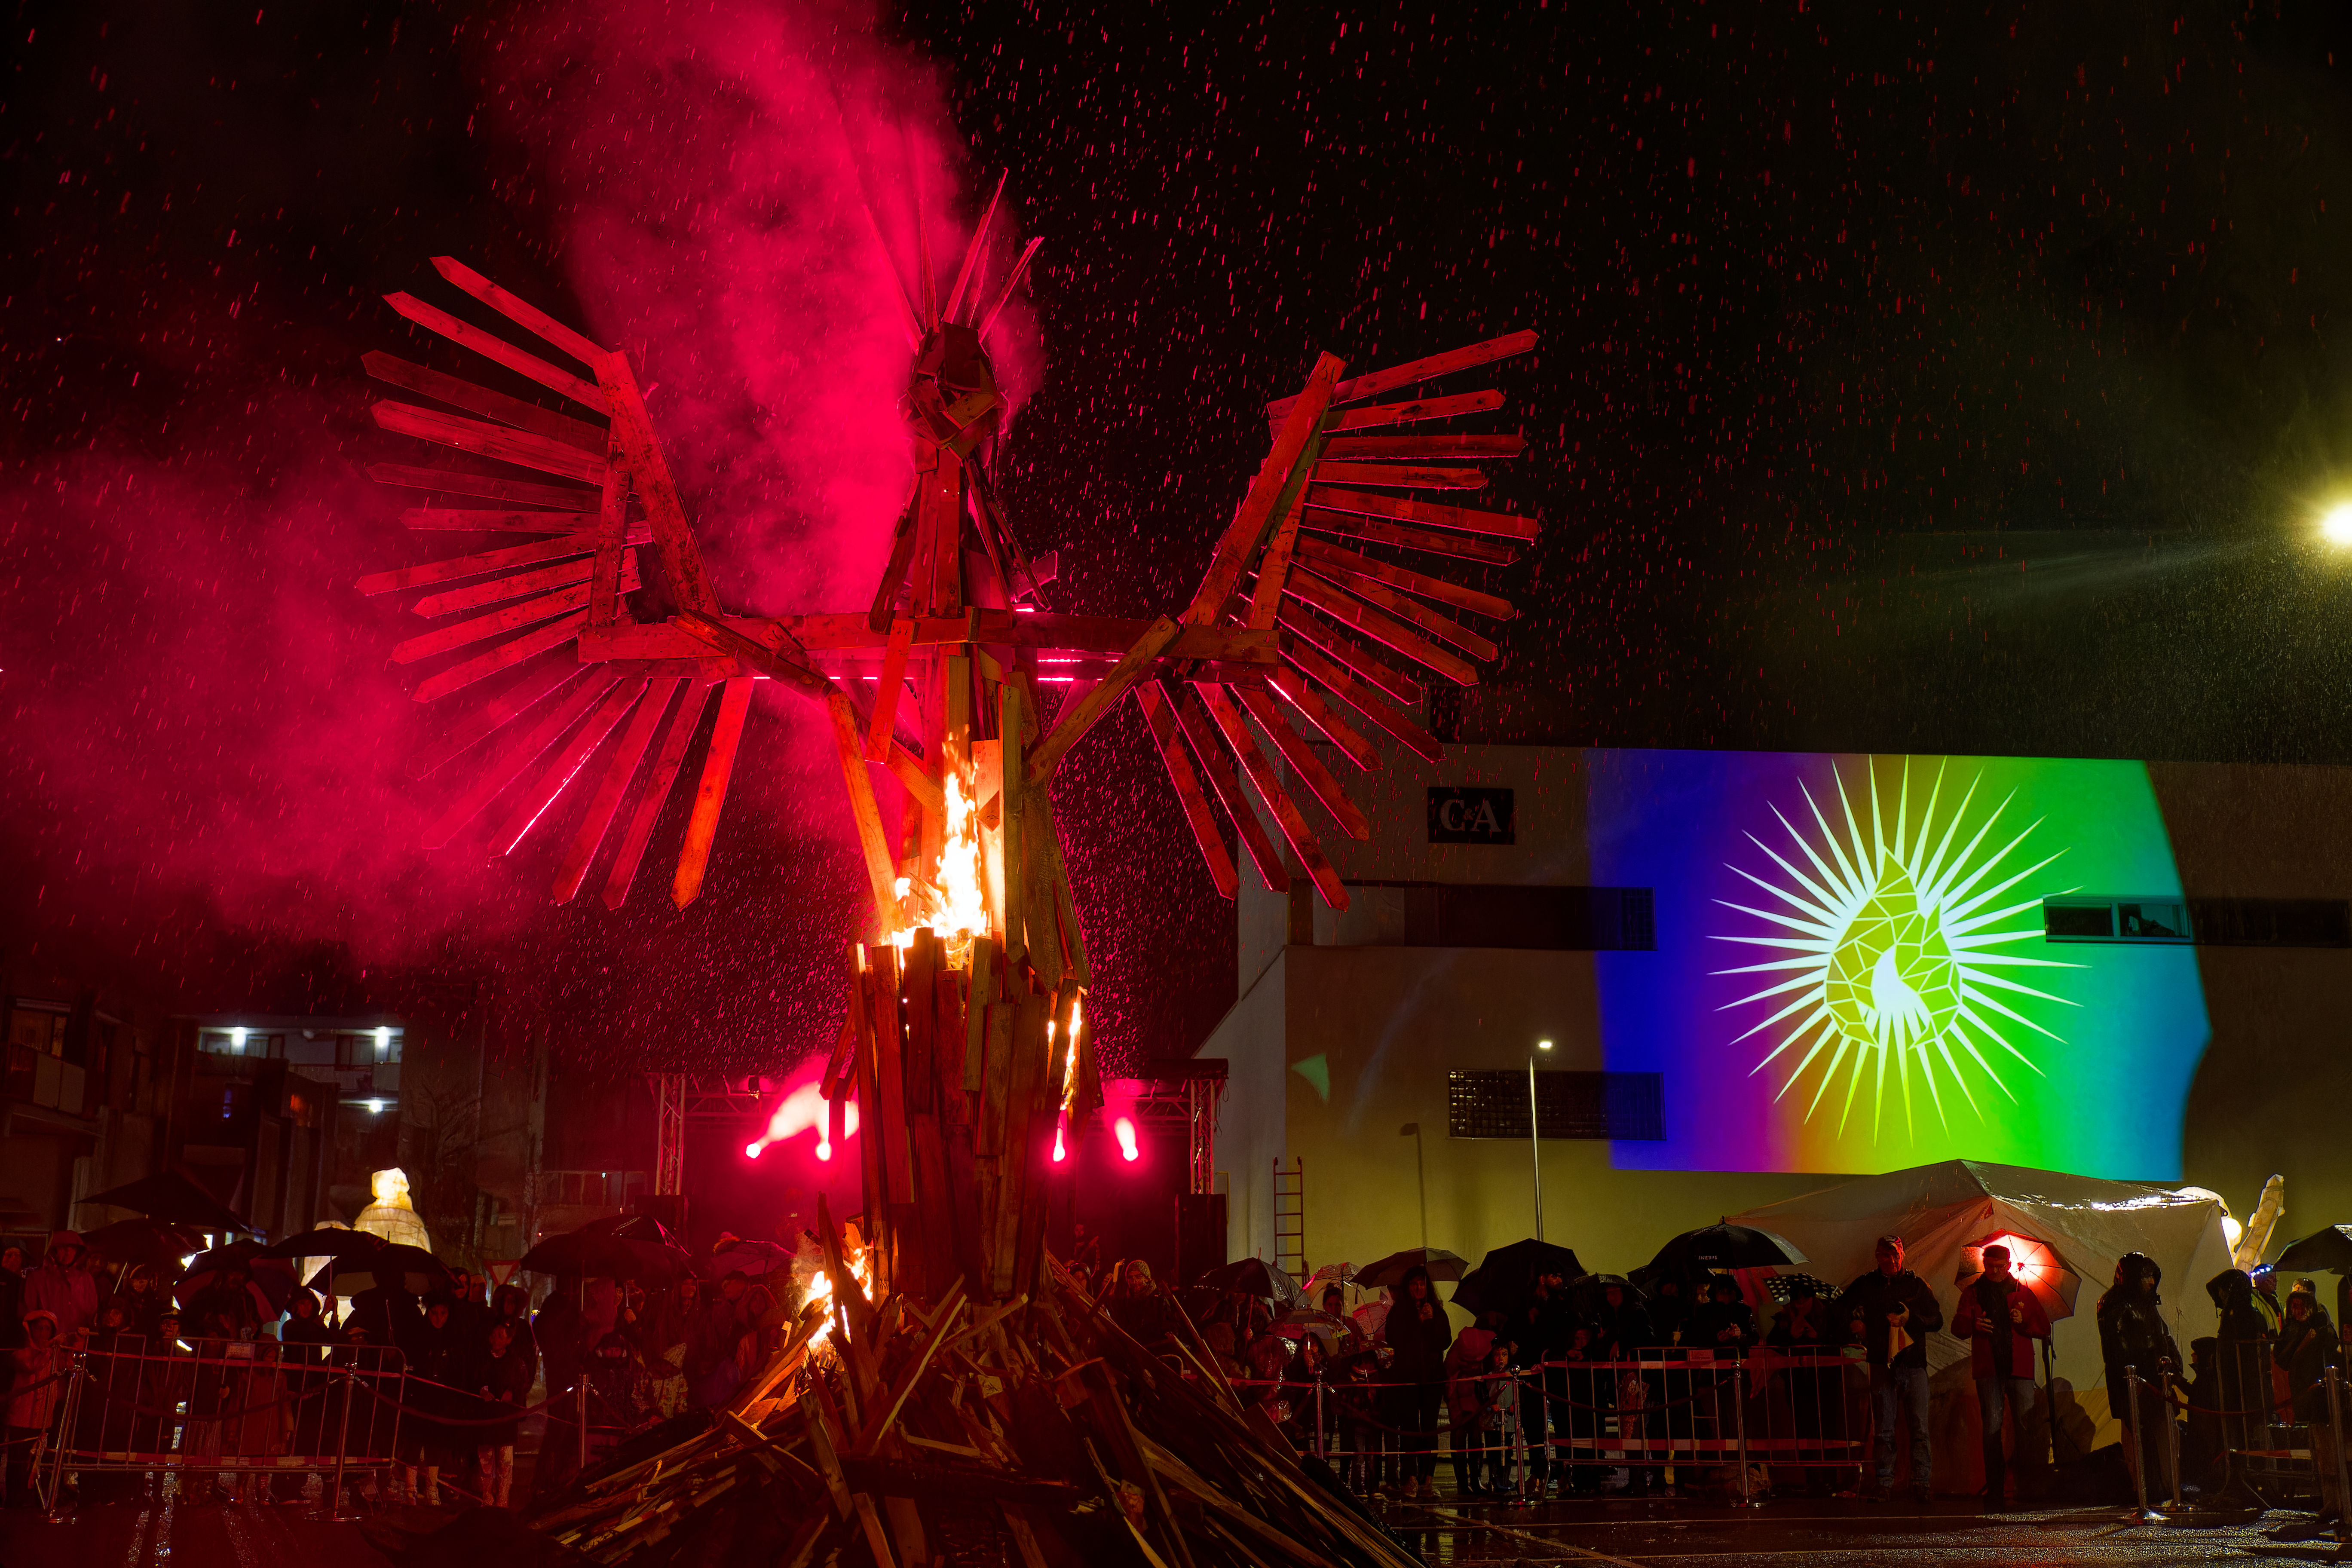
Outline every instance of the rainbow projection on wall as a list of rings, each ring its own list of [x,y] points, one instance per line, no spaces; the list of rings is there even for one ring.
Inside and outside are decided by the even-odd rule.
[[[1666,1140],[1613,1145],[1621,1168],[1875,1173],[1957,1156],[2123,1179],[2179,1180],[2184,1102],[2210,1033],[2194,951],[2185,946],[2045,942],[2041,900],[2063,894],[2179,894],[2168,833],[2144,765],[2130,762],[1620,751],[1591,753],[1590,829],[1593,882],[1655,890],[1656,951],[1598,955],[1602,1037],[1609,1068],[1665,1074]]]

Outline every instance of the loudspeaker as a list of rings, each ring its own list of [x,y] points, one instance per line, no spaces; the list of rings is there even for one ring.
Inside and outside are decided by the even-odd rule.
[[[1204,1273],[1227,1262],[1228,1226],[1226,1194],[1183,1194],[1176,1199],[1177,1280],[1189,1288]]]

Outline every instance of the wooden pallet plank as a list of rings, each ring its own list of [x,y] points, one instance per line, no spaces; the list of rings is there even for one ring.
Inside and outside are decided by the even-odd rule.
[[[1304,461],[1311,461],[1310,450],[1323,415],[1344,364],[1335,356],[1323,353],[1309,375],[1306,388],[1281,424],[1271,447],[1216,547],[1200,588],[1181,618],[1190,625],[1209,625],[1221,618],[1223,607],[1257,552],[1268,528],[1280,519],[1277,508],[1284,502],[1292,477]]]
[[[674,482],[625,355],[616,352],[602,356],[593,365],[612,417],[615,447],[636,488],[655,538],[655,544],[670,588],[682,606],[715,616],[720,610]]]
[[[553,534],[576,532],[593,529],[598,519],[598,512],[425,507],[407,509],[402,514],[402,525],[415,531]]]
[[[1317,647],[1367,685],[1399,705],[1414,708],[1425,700],[1425,690],[1419,676],[1394,667],[1371,647],[1354,639],[1331,622],[1317,615],[1297,600],[1286,600],[1279,616],[1285,658],[1296,663],[1295,651],[1303,640]]]
[[[1268,691],[1245,688],[1221,689],[1235,699],[1270,741],[1292,772],[1349,837],[1367,842],[1372,834],[1369,817],[1349,798],[1337,777],[1283,717]]]
[[[610,627],[621,619],[619,584],[629,531],[626,515],[630,487],[629,473],[615,452],[605,465],[591,591],[589,625]]]
[[[1334,410],[1325,416],[1324,426],[1327,432],[1339,433],[1460,416],[1502,409],[1506,401],[1501,392],[1490,389],[1470,393]]]
[[[388,399],[373,404],[371,413],[375,423],[387,432],[410,436],[473,455],[508,462],[592,484],[602,484],[604,463],[601,455],[592,456],[571,445],[489,422]]]
[[[1025,956],[1024,891],[1020,868],[1024,864],[1023,796],[1026,794],[1024,737],[1028,695],[1022,683],[1007,679],[999,688],[999,732],[1002,749],[1000,803],[1000,857],[1003,868],[1003,906],[999,912],[1003,935],[1005,962],[1017,964]],[[992,1155],[1001,1152],[992,1145],[981,1151]]]
[[[573,588],[563,588],[490,614],[405,639],[393,647],[390,657],[394,663],[410,663],[530,625],[580,607],[586,602],[585,584]]]
[[[974,286],[975,270],[983,253],[987,238],[1009,174],[1009,168],[1003,171],[967,246],[966,253],[941,311],[943,321],[953,321],[963,301],[968,286]]]
[[[1401,497],[1373,494],[1317,484],[1308,489],[1307,505],[1401,521],[1526,541],[1537,539],[1540,526],[1533,517],[1491,512]]]
[[[674,876],[672,895],[674,906],[682,910],[700,893],[747,718],[752,692],[753,680],[746,675],[724,682],[717,720]]]
[[[592,531],[562,534],[554,538],[363,575],[353,584],[358,592],[372,596],[593,552],[596,536]]]
[[[1335,572],[1377,583],[1490,618],[1507,620],[1516,617],[1516,610],[1509,601],[1452,583],[1448,580],[1367,556],[1324,541],[1310,539],[1302,546],[1300,553],[1315,569],[1328,574]]]
[[[1210,875],[1220,895],[1229,900],[1235,899],[1238,886],[1234,865],[1210,805],[1177,732],[1177,724],[1165,697],[1155,682],[1134,688],[1136,700]]]
[[[510,855],[554,805],[593,752],[643,694],[648,682],[643,677],[624,679],[615,684],[584,721],[555,749],[535,780],[524,791],[491,840],[488,851],[494,856]]]
[[[623,905],[716,684],[690,683],[663,737],[653,765],[638,795],[601,897],[608,909],[617,910]]]
[[[904,1037],[898,997],[898,953],[887,944],[872,951],[876,964],[873,986],[875,1015],[875,1090],[871,1122],[862,1122],[861,1135],[875,1139],[881,1156],[881,1173],[886,1183],[885,1202],[895,1205],[913,1203],[915,1197],[910,1151],[908,1144],[904,1076]]]
[[[1401,708],[1321,648],[1303,637],[1289,645],[1288,655],[1299,670],[1321,683],[1414,752],[1432,763],[1444,760],[1442,745]]]
[[[1370,485],[1421,489],[1477,489],[1486,487],[1487,475],[1475,468],[1400,464],[1390,467],[1369,462],[1318,461],[1313,470],[1313,479],[1319,484]]]
[[[1522,331],[1387,368],[1365,373],[1339,384],[1331,400],[1335,405],[1357,402],[1392,390],[1519,354],[1534,348],[1539,339],[1533,331]],[[1281,399],[1266,405],[1269,419],[1286,416],[1296,399]]]
[[[1289,702],[1318,732],[1364,771],[1375,771],[1380,765],[1378,752],[1371,742],[1297,670],[1286,666],[1275,670],[1267,679],[1267,686]]]
[[[488,700],[474,705],[440,732],[432,742],[412,752],[407,777],[418,782],[430,778],[522,715],[590,673],[584,667],[572,661],[550,661]]]
[[[383,296],[394,310],[415,324],[445,337],[588,407],[603,412],[606,405],[594,384],[561,369],[489,332],[464,321],[403,291]]]
[[[1261,799],[1265,801],[1293,851],[1330,908],[1342,910],[1349,907],[1349,896],[1337,873],[1274,768],[1254,739],[1231,695],[1220,685],[1195,682],[1194,689]]]
[[[1058,716],[1052,731],[1036,745],[1026,764],[1026,784],[1032,788],[1045,788],[1061,759],[1138,680],[1148,675],[1165,649],[1175,640],[1180,629],[1177,621],[1164,616],[1155,620],[1123,655],[1111,672]]]
[[[1279,607],[1282,584],[1287,577],[1304,511],[1303,498],[1294,496],[1274,537],[1257,563],[1256,575],[1244,619],[1252,629],[1263,631],[1273,628]]]
[[[372,377],[418,395],[433,399],[601,457],[605,450],[608,437],[604,426],[572,417],[377,350],[362,354],[362,364]]]
[[[1494,642],[1415,599],[1390,588],[1366,574],[1343,571],[1329,562],[1302,563],[1302,569],[1403,624],[1461,648],[1470,658],[1484,662],[1496,658],[1500,650]]]
[[[1402,436],[1334,437],[1327,438],[1324,458],[1334,460],[1412,459],[1446,457],[1465,458],[1509,458],[1523,454],[1527,444],[1524,435],[1457,432],[1436,432]]]
[[[621,679],[600,673],[576,687],[526,730],[487,759],[466,787],[457,794],[425,829],[421,841],[427,849],[442,847],[530,767]]]
[[[851,809],[852,823],[859,843],[879,931],[886,934],[894,928],[896,864],[884,832],[862,746],[856,712],[845,695],[835,690],[824,700]]]
[[[589,365],[604,351],[583,335],[450,257],[439,256],[429,258],[442,278],[541,338],[562,353]]]
[[[1515,546],[1466,533],[1413,528],[1360,515],[1310,507],[1306,510],[1301,527],[1306,530],[1499,565],[1511,564],[1519,555]]]
[[[1242,841],[1265,886],[1273,892],[1286,892],[1290,885],[1289,874],[1242,784],[1231,754],[1221,742],[1211,720],[1179,689],[1166,693],[1171,710],[1190,744],[1203,773],[1237,829]]]
[[[1379,611],[1331,581],[1307,571],[1294,572],[1286,591],[1293,597],[1461,685],[1475,685],[1477,679],[1475,668],[1465,660],[1441,648],[1398,620]]]
[[[509,501],[520,506],[541,506],[564,511],[594,513],[601,502],[597,492],[571,487],[545,485],[466,471],[385,462],[369,463],[366,471],[377,482],[440,493],[476,496]]]
[[[922,476],[919,474],[894,527],[891,547],[865,622],[868,630],[877,637],[887,637],[892,624],[897,599],[911,564],[917,542],[917,503]]]
[[[419,684],[413,695],[414,700],[429,703],[575,638],[586,616],[583,609],[542,626],[463,661],[446,668]]]
[[[576,557],[528,571],[514,573],[420,597],[410,607],[412,613],[428,619],[527,596],[574,584],[588,584],[595,567],[591,557]],[[624,568],[618,592],[634,592],[643,584],[635,568],[634,552],[625,552]]]
[[[682,607],[672,619],[675,626],[705,643],[743,661],[747,666],[787,683],[804,695],[826,701],[839,690],[831,680],[802,661],[803,651],[780,624],[766,623],[765,633],[782,647],[763,642],[714,617]]]
[[[643,700],[637,705],[557,870],[551,890],[556,903],[568,903],[577,895],[599,848],[619,814],[629,783],[633,780],[682,681],[678,677],[653,679]]]
[[[898,710],[902,698],[914,625],[911,620],[901,618],[892,622],[876,691],[876,699],[865,742],[865,754],[869,761],[887,761],[891,754]]]

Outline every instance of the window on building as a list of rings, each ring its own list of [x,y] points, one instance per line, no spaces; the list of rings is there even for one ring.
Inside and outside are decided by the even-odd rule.
[[[337,1037],[337,1066],[362,1068],[399,1062],[402,1058],[404,1031],[397,1027],[342,1034]]]
[[[2179,896],[2109,897],[2076,895],[2043,900],[2045,938],[2053,942],[2337,948],[2352,946],[2352,903],[2338,900],[2294,900],[2186,898]]]
[[[1664,1141],[1662,1073],[1539,1070],[1535,1073],[1535,1099],[1542,1138],[1569,1140]],[[1449,1072],[1449,1137],[1469,1139],[1527,1139],[1529,1135],[1529,1075],[1520,1069],[1460,1069]]]
[[[1565,951],[1650,951],[1656,945],[1652,889],[1433,883],[1402,881],[1361,881],[1349,886],[1400,889],[1402,895],[1402,928],[1387,939],[1395,945]]]
[[[19,997],[10,1001],[7,1018],[8,1043],[43,1055],[62,1056],[70,1010],[69,1004]]]

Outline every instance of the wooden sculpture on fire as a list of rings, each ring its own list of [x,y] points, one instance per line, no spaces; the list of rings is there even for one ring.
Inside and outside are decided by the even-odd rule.
[[[431,770],[461,775],[427,842],[445,846],[493,808],[490,851],[513,853],[567,796],[585,798],[556,858],[553,897],[572,900],[601,864],[605,903],[625,901],[672,788],[698,778],[670,894],[681,909],[701,889],[757,679],[777,679],[821,707],[835,744],[876,920],[854,965],[856,1003],[825,1083],[970,1133],[908,1140],[892,1111],[866,1119],[890,1217],[939,1229],[921,1254],[1003,1294],[1025,1289],[1035,1256],[1024,1160],[1058,1124],[1081,1127],[1098,1090],[1082,1019],[1087,956],[1055,829],[1049,789],[1058,763],[1123,697],[1136,700],[1210,876],[1229,899],[1238,883],[1220,811],[1265,885],[1279,892],[1303,874],[1335,910],[1349,900],[1307,810],[1359,839],[1370,826],[1310,736],[1360,770],[1380,765],[1372,730],[1433,761],[1440,745],[1412,713],[1430,679],[1471,685],[1496,647],[1460,617],[1509,618],[1511,605],[1444,576],[1449,563],[1509,563],[1535,521],[1423,498],[1485,485],[1475,460],[1517,455],[1521,436],[1461,432],[1451,422],[1503,406],[1495,390],[1423,396],[1426,383],[1532,348],[1526,331],[1349,378],[1340,359],[1321,354],[1299,394],[1267,406],[1271,445],[1188,605],[1152,620],[1055,614],[990,480],[990,458],[1004,407],[985,344],[1038,246],[1032,240],[984,310],[979,275],[1002,183],[943,296],[923,255],[913,298],[898,289],[914,353],[906,400],[915,477],[868,612],[755,618],[728,613],[713,586],[629,363],[449,258],[434,259],[444,279],[535,341],[527,347],[403,292],[388,300],[406,319],[558,395],[549,407],[379,352],[364,356],[370,374],[405,394],[373,405],[378,425],[519,471],[375,463],[375,479],[426,493],[407,526],[511,542],[362,578],[365,594],[424,590],[412,607],[436,626],[398,644],[395,661],[434,664],[415,696],[437,702],[503,676],[508,683],[456,727]],[[855,1083],[872,1031],[891,1029],[892,998],[914,998],[903,1058],[876,1064],[886,1081]],[[908,803],[895,835],[878,807],[871,769],[895,776]],[[1046,672],[1075,682],[1049,714],[1038,680]],[[696,773],[686,766],[712,700],[718,708]]]
[[[838,1147],[849,1097],[858,1100],[864,1212],[855,1230],[819,1210],[828,1289],[715,1425],[655,1458],[586,1476],[538,1525],[601,1562],[653,1561],[690,1535],[724,1491],[781,1499],[792,1568],[853,1542],[880,1568],[932,1561],[937,1496],[987,1500],[1028,1568],[1066,1561],[1063,1510],[1100,1484],[1144,1558],[1177,1568],[1265,1561],[1266,1540],[1304,1559],[1400,1568],[1410,1559],[1301,1468],[1260,1406],[1244,1407],[1188,1325],[1182,1379],[1112,1327],[1045,1249],[1045,1177],[1101,1096],[1084,1008],[1089,963],[1049,795],[1057,766],[1123,697],[1135,700],[1212,879],[1228,899],[1238,886],[1221,813],[1260,879],[1278,891],[1303,875],[1335,909],[1348,897],[1308,813],[1360,839],[1370,827],[1325,755],[1375,769],[1374,730],[1433,762],[1440,745],[1412,714],[1428,679],[1472,684],[1496,646],[1461,617],[1508,618],[1510,605],[1445,576],[1449,563],[1508,564],[1535,521],[1425,498],[1485,484],[1475,460],[1517,455],[1519,435],[1464,433],[1450,422],[1503,406],[1494,390],[1425,396],[1426,383],[1529,350],[1526,331],[1354,377],[1324,353],[1297,394],[1266,408],[1272,443],[1188,605],[1151,620],[1056,614],[990,479],[1003,401],[986,353],[990,331],[1037,248],[1032,241],[983,310],[980,276],[994,198],[944,295],[924,254],[906,308],[913,481],[868,611],[761,618],[730,614],[709,576],[629,363],[446,257],[438,273],[498,320],[498,332],[403,293],[389,298],[401,315],[561,398],[533,401],[377,352],[366,368],[403,395],[374,405],[378,425],[502,467],[374,464],[375,479],[425,493],[409,528],[472,537],[474,552],[363,577],[364,593],[420,592],[412,608],[435,625],[394,648],[397,662],[426,666],[420,702],[488,691],[426,767],[457,781],[427,838],[446,846],[487,813],[493,854],[555,832],[553,896],[572,900],[600,868],[605,903],[626,900],[672,789],[697,780],[670,895],[681,909],[701,890],[757,679],[777,679],[824,710],[874,901],[870,936],[848,953],[849,1014],[822,1079]],[[877,804],[875,769],[904,786],[896,832]],[[1034,1442],[1066,1425],[1088,1444]],[[1040,681],[1072,682],[1050,711]]]

